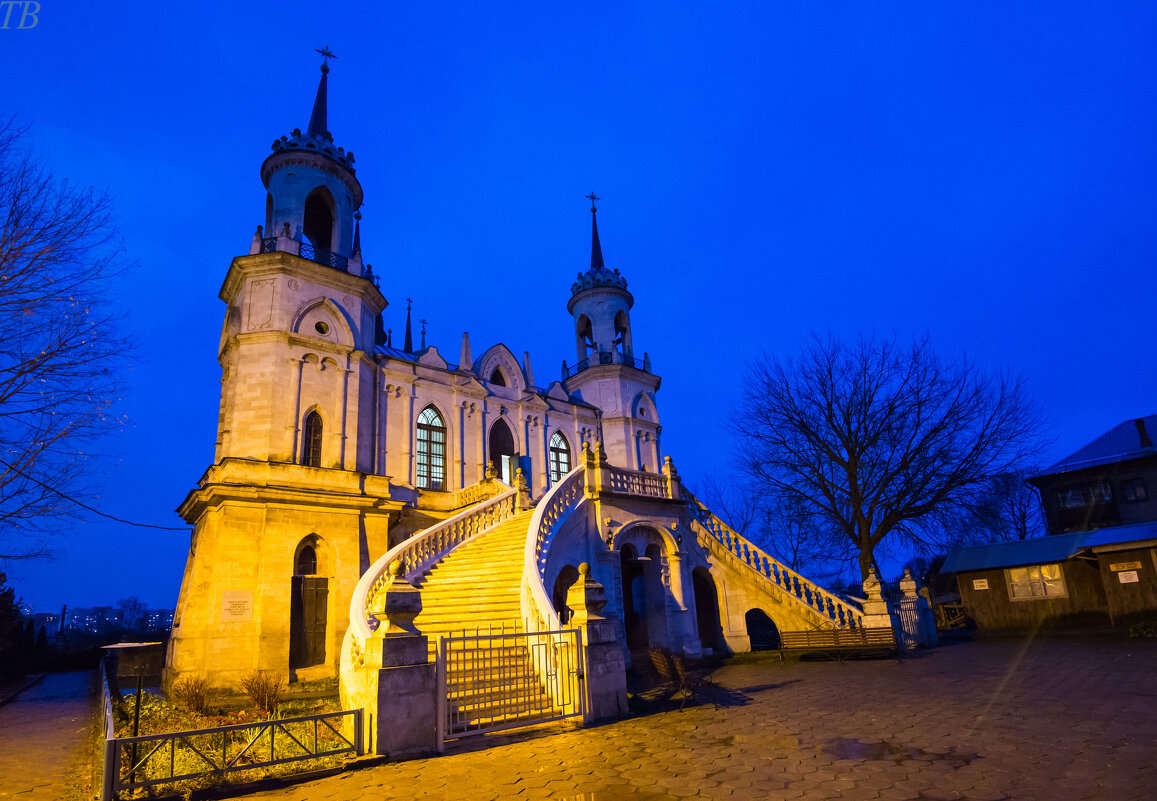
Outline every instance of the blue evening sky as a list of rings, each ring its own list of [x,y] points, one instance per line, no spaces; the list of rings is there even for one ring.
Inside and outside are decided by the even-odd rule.
[[[118,282],[126,327],[138,343],[124,406],[132,425],[101,444],[99,507],[114,515],[162,525],[181,525],[173,510],[212,460],[220,375],[215,355],[224,307],[216,297],[231,257],[245,253],[265,207],[259,167],[274,139],[306,125],[318,76],[317,47],[331,46],[329,126],[339,144],[354,152],[365,195],[362,243],[390,302],[386,323],[400,339],[407,296],[429,324],[430,341],[455,362],[463,330],[469,330],[475,355],[499,340],[518,354],[530,349],[537,382],[546,385],[575,354],[566,303],[575,273],[589,266],[589,191],[599,193],[603,254],[630,280],[634,341],[664,379],[659,398],[664,448],[688,482],[729,467],[730,442],[722,424],[737,401],[744,364],[759,353],[794,354],[815,330],[852,338],[863,332],[929,337],[939,353],[1017,372],[1052,421],[1051,462],[1125,419],[1157,412],[1157,374],[1152,365],[1157,159],[1157,4],[1132,2],[609,3],[89,3],[43,0],[35,28],[0,30],[3,111],[32,126],[30,140],[59,176],[110,191],[135,271]],[[104,603],[135,594],[154,607],[175,605],[188,535],[116,525],[90,517],[54,541],[57,559],[3,564],[18,592],[39,610]]]

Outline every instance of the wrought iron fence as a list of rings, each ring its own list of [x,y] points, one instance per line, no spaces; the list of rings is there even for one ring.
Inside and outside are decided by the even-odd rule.
[[[437,750],[442,751],[446,740],[582,716],[586,713],[586,688],[581,635],[578,629],[531,632],[494,632],[439,638],[437,666],[438,701]]]
[[[212,775],[216,776],[292,762],[348,754],[362,755],[362,709],[177,732],[106,739],[102,801],[110,801],[120,792]],[[352,736],[347,736],[342,729],[343,718],[351,718]]]
[[[566,370],[564,379],[572,377],[596,365],[621,364],[645,372],[650,372],[649,367],[645,360],[630,357],[616,351],[614,352],[601,352],[589,358],[581,360]]]
[[[336,252],[328,249],[317,247],[307,242],[300,242],[299,254],[301,257],[325,266],[344,271],[348,271],[348,259]],[[260,253],[266,253],[278,252],[278,237],[266,237],[261,240]]]

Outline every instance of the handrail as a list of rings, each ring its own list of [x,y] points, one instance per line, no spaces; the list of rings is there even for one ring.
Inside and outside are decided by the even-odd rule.
[[[549,595],[545,588],[543,572],[546,565],[546,555],[558,524],[580,503],[584,496],[585,465],[580,464],[547,492],[538,504],[530,522],[524,550],[521,601],[521,609],[526,631],[558,630],[563,628]]]
[[[734,557],[784,590],[806,606],[842,628],[862,628],[863,612],[848,602],[836,596],[799,574],[748,541],[715,515],[697,498],[685,491],[694,504],[692,508],[696,513],[696,522]]]
[[[393,564],[401,559],[408,577],[415,572],[423,571],[455,547],[476,534],[508,519],[516,513],[516,490],[509,489],[479,505],[470,508],[412,536],[388,551],[381,557],[362,575],[351,598],[349,631],[359,640],[364,640],[372,634],[367,615],[369,605],[390,577]]]

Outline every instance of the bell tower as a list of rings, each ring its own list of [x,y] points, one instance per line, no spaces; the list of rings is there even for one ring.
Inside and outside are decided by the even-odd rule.
[[[374,355],[376,323],[387,303],[361,258],[359,218],[363,192],[354,172],[352,154],[337,146],[327,128],[328,49],[322,49],[321,76],[307,129],[276,140],[260,169],[265,190],[265,231],[259,226],[247,253],[232,259],[218,295],[227,308],[218,353],[222,374],[216,458],[177,510],[194,529],[169,645],[167,672],[170,680],[189,674],[206,674],[214,685],[234,686],[252,670],[271,671],[294,682],[335,678],[353,589],[372,557],[388,550],[389,517],[405,505],[391,497],[389,476],[382,475],[375,448],[378,365]]]
[[[633,469],[660,470],[662,456],[659,444],[660,430],[655,395],[661,382],[653,373],[646,353],[641,360],[635,356],[630,315],[635,300],[627,288],[627,282],[617,269],[610,270],[605,266],[597,224],[597,197],[593,192],[587,196],[591,201],[592,225],[591,265],[588,271],[579,274],[572,286],[567,308],[573,318],[577,361],[573,368],[564,368],[564,385],[568,392],[598,407],[602,412],[599,436],[611,463]]]
[[[260,167],[262,180],[267,190],[265,229],[266,237],[289,236],[311,252],[307,257],[336,267],[341,260],[348,271],[358,248],[355,216],[363,200],[362,188],[355,175],[353,153],[336,146],[327,126],[327,105],[328,59],[334,55],[327,48],[320,51],[323,56],[320,79],[307,130],[294,129],[291,134],[274,141],[271,153]]]

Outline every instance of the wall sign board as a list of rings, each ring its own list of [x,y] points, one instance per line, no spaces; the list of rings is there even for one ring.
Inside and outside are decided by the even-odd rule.
[[[989,588],[987,579],[973,579],[973,590],[988,590]]]
[[[221,622],[251,622],[253,613],[253,591],[224,591],[222,595]]]
[[[1124,571],[1118,573],[1119,582],[1122,584],[1131,583],[1139,583],[1139,578],[1138,571],[1134,570]]]
[[[1111,572],[1132,571],[1141,569],[1142,565],[1140,561],[1129,561],[1131,562],[1111,563],[1110,568]]]

